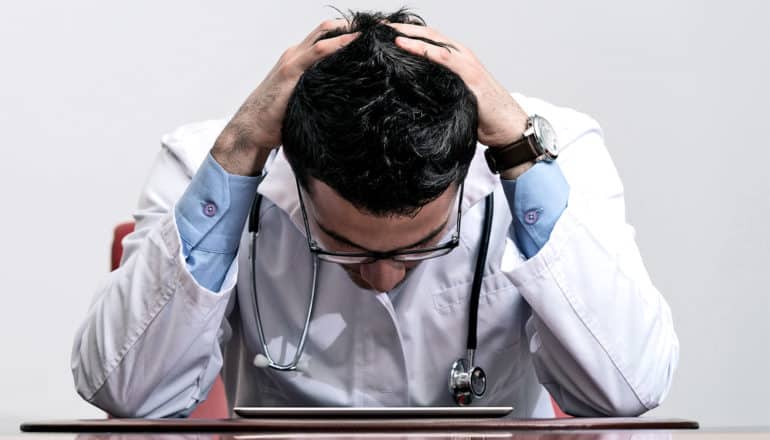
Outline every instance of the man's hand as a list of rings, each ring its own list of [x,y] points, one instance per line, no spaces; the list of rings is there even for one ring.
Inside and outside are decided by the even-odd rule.
[[[395,41],[400,48],[416,55],[422,56],[451,70],[461,78],[477,98],[479,119],[478,134],[479,142],[489,147],[502,147],[510,144],[522,136],[527,127],[527,115],[504,87],[494,79],[470,50],[458,43],[425,26],[391,23],[391,26],[405,35],[425,38],[450,45],[452,47],[444,48],[414,38],[397,37]],[[533,164],[523,164],[500,174],[505,178],[516,178]]]
[[[318,38],[328,31],[347,26],[347,20],[340,19],[324,21],[300,43],[287,49],[262,82],[249,96],[221,133],[211,151],[214,158],[228,173],[242,175],[256,175],[260,173],[271,150],[281,145],[281,129],[288,101],[298,80],[305,70],[316,62],[348,44],[356,38],[358,34],[345,34],[316,42]]]

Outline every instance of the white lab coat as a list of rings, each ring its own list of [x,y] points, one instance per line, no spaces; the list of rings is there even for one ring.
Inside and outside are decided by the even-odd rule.
[[[446,384],[451,364],[465,354],[470,289],[483,216],[485,194],[495,193],[494,224],[480,301],[477,364],[487,370],[487,395],[475,405],[514,405],[514,417],[552,417],[547,390],[565,411],[580,415],[637,415],[660,404],[669,388],[678,357],[678,342],[667,303],[650,281],[634,240],[634,230],[625,220],[623,188],[595,121],[583,114],[516,94],[515,98],[527,112],[541,114],[554,125],[563,148],[558,162],[571,188],[568,204],[542,251],[525,262],[510,237],[511,213],[497,176],[488,172],[480,146],[470,168],[464,194],[461,245],[447,256],[421,263],[394,292],[377,294],[359,289],[335,264],[321,263],[316,307],[303,359],[304,371],[287,373],[255,368],[251,362],[261,350],[255,326],[247,231],[219,294],[201,287],[192,277],[181,254],[173,208],[226,122],[213,121],[185,126],[163,138],[163,146],[142,193],[136,216],[136,231],[125,239],[122,267],[108,275],[74,341],[72,367],[77,390],[88,401],[117,416],[156,417],[189,413],[205,396],[221,370],[231,405],[369,406],[454,405]],[[272,356],[281,363],[291,359],[301,331],[311,285],[311,266],[292,173],[282,154],[278,154],[258,190],[263,194],[258,255],[254,262],[264,329]]]

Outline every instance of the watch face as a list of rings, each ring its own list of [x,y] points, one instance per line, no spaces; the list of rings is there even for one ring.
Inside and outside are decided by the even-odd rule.
[[[556,134],[551,125],[547,120],[536,115],[533,119],[533,128],[540,145],[545,153],[552,158],[555,158],[558,154],[558,144]]]

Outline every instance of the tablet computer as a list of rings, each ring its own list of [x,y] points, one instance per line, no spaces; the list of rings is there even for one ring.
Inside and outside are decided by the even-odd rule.
[[[512,412],[513,407],[486,407],[480,406],[458,407],[244,407],[234,407],[234,412],[239,416],[246,418],[327,418],[331,417],[346,418],[391,418],[414,417],[443,417],[447,418],[468,417],[500,417],[505,416]]]

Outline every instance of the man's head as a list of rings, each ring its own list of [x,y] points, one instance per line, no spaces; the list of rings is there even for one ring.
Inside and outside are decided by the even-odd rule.
[[[348,240],[366,250],[387,251],[419,241],[445,223],[452,209],[457,186],[465,177],[476,147],[477,113],[475,97],[458,76],[444,67],[403,51],[393,41],[400,34],[386,22],[423,23],[418,16],[402,10],[390,15],[378,13],[353,13],[348,29],[334,31],[320,38],[327,38],[345,32],[360,32],[358,39],[304,71],[289,101],[283,125],[282,138],[284,151],[316,215],[309,221],[325,220],[321,234],[332,232],[331,237],[320,237],[321,244],[334,246]],[[356,283],[377,290],[390,290],[395,284],[391,281]],[[364,279],[370,266],[358,271]]]

